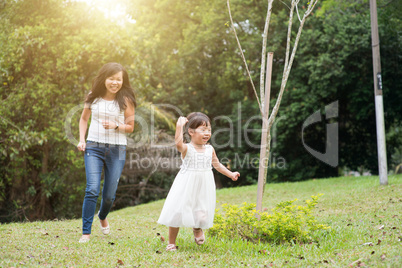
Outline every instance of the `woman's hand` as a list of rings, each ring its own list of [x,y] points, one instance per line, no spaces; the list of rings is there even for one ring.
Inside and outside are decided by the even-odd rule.
[[[78,150],[81,151],[85,151],[86,145],[86,144],[87,143],[83,142],[80,141],[77,146]]]
[[[116,123],[112,121],[109,121],[105,120],[107,121],[102,121],[102,126],[106,129],[115,129],[117,125]]]
[[[238,172],[232,172],[231,176],[230,177],[233,181],[237,181],[240,176],[240,173]]]

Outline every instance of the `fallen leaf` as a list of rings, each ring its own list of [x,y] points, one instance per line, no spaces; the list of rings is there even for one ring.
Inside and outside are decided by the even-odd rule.
[[[124,262],[121,260],[119,260],[117,261],[118,265],[124,265]]]
[[[266,250],[259,250],[259,253],[262,254],[269,255],[269,252]]]
[[[358,263],[356,264],[361,263],[361,259],[359,259],[349,264],[350,267],[353,267],[356,263]]]
[[[156,252],[157,254],[161,254],[161,252],[157,250]]]
[[[162,236],[161,235],[160,240],[163,242],[165,242],[165,238]]]
[[[379,239],[378,238],[378,243],[375,245],[380,245],[382,241]]]
[[[371,255],[375,254],[375,251],[373,251],[372,250]]]
[[[156,233],[157,236],[161,235],[159,234],[161,233]]]
[[[115,244],[114,242],[108,242],[108,244],[112,245],[116,245]]]
[[[384,229],[385,225],[383,225],[378,228],[379,230]]]

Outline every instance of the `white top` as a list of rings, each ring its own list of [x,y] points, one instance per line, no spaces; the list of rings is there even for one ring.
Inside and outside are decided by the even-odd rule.
[[[206,145],[204,150],[206,151],[202,152],[198,152],[190,142],[188,145],[187,143],[187,152],[185,158],[181,158],[182,160],[182,164],[180,167],[180,172],[191,171],[204,171],[211,170],[212,168],[212,146],[210,145]]]
[[[102,143],[112,144],[119,145],[127,145],[127,139],[125,134],[113,129],[105,129],[102,125],[102,121],[112,121],[120,125],[124,124],[124,111],[119,108],[117,101],[108,101],[101,98],[96,98],[90,107],[91,111],[91,121],[88,134],[87,140]]]

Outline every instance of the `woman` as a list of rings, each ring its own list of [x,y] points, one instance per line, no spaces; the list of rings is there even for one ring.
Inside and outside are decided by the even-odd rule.
[[[84,243],[89,241],[98,197],[100,189],[102,169],[104,172],[104,183],[102,193],[102,198],[98,216],[100,220],[100,227],[103,234],[108,235],[110,232],[110,227],[106,217],[110,211],[114,201],[118,183],[125,163],[127,140],[125,134],[133,132],[134,128],[134,119],[136,103],[134,92],[130,84],[127,72],[122,65],[115,63],[107,63],[100,70],[93,82],[91,91],[87,96],[85,102],[79,125],[80,141],[77,146],[78,150],[85,152],[86,188],[82,212],[83,228],[83,232],[79,242]],[[87,141],[85,144],[85,137],[88,125],[87,122],[91,116],[91,122],[88,133]]]

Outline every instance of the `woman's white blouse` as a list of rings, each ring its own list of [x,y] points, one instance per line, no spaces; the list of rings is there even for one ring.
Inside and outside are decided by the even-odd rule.
[[[112,121],[120,125],[124,125],[124,111],[120,110],[118,103],[115,101],[109,101],[99,98],[94,100],[90,107],[91,111],[91,121],[88,134],[87,140],[102,143],[112,144],[119,145],[127,145],[127,139],[125,133],[119,132],[118,130],[110,129],[105,129],[102,124],[102,121]]]

